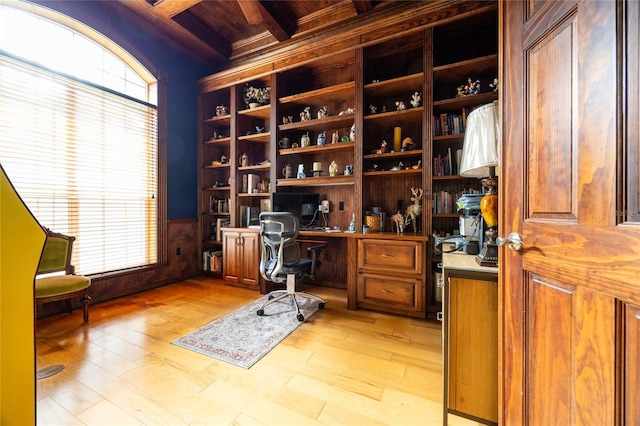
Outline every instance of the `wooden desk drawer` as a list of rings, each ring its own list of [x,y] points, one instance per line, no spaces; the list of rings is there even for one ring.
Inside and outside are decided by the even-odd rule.
[[[425,259],[424,258],[424,242],[416,241],[404,241],[363,239],[358,241],[358,268],[361,270],[380,271],[388,273],[397,273],[419,275],[423,273]]]
[[[380,275],[363,272],[358,275],[358,280],[357,299],[359,307],[378,309],[386,311],[410,315],[423,311],[423,280],[414,278]]]

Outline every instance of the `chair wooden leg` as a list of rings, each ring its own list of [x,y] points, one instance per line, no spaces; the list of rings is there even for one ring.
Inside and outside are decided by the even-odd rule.
[[[84,322],[88,322],[89,316],[88,310],[89,308],[89,304],[91,300],[91,298],[88,294],[87,292],[83,297],[83,316]]]

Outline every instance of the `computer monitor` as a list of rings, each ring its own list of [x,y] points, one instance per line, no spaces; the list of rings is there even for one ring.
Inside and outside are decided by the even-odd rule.
[[[293,213],[299,218],[301,227],[312,226],[314,222],[319,216],[318,210],[320,201],[320,195],[317,193],[293,193],[277,192],[273,194],[273,199],[272,210],[275,212],[282,212],[284,211]]]

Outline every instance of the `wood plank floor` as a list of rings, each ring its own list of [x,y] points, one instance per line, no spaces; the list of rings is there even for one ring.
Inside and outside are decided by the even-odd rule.
[[[215,279],[197,278],[90,307],[90,323],[83,324],[80,310],[38,320],[36,336],[36,369],[58,364],[64,365],[64,371],[37,381],[37,423],[41,425],[297,425],[311,424],[348,425],[441,425],[442,421],[441,332],[439,323],[364,310],[347,311],[345,291],[322,287],[308,287],[309,291],[327,298],[326,308],[309,319],[250,369],[243,369],[170,344],[175,339],[259,297],[258,292],[229,286]],[[460,417],[449,416],[451,425],[478,425]]]

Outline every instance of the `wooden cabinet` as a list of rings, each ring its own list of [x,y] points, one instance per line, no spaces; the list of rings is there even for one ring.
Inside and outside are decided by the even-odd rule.
[[[359,238],[357,245],[357,272],[356,307],[361,308],[368,308],[417,317],[425,317],[425,267],[426,241],[409,240],[373,239]]]
[[[462,254],[444,254],[443,340],[444,414],[443,424],[447,424],[449,414],[453,414],[489,424],[497,424],[498,420],[498,294],[497,271],[493,268],[477,266],[475,256]]]
[[[391,216],[399,212],[405,214],[409,205],[414,203],[412,188],[422,188],[422,198],[415,202],[422,215],[404,231],[425,241],[434,232],[449,233],[458,228],[456,213],[435,211],[440,193],[457,194],[480,185],[477,179],[462,179],[450,168],[450,174],[439,176],[434,173],[436,160],[461,148],[464,134],[440,135],[435,133],[435,116],[453,114],[497,97],[489,85],[497,75],[497,8],[495,3],[477,2],[460,5],[438,5],[442,13],[431,10],[419,16],[383,17],[371,27],[351,29],[335,48],[311,53],[293,43],[285,52],[267,52],[253,63],[237,63],[230,68],[199,81],[202,141],[201,163],[202,244],[206,248],[210,216],[225,214],[232,227],[243,227],[242,212],[248,207],[259,207],[263,201],[273,201],[273,192],[318,194],[320,200],[329,200],[329,214],[317,214],[314,225],[347,229],[353,217],[358,233],[366,223],[386,241],[398,239],[391,231]],[[425,265],[412,289],[420,300],[411,300],[412,307],[398,310],[423,313],[440,311],[431,277],[438,259],[431,260],[431,244],[423,244]],[[271,104],[247,109],[242,96],[246,85],[257,87],[271,87]],[[481,80],[483,93],[463,98],[456,97],[458,87],[470,77]],[[210,196],[228,198],[228,213],[208,212]],[[255,174],[263,183],[264,192],[253,192],[253,188],[246,189],[243,181]],[[210,122],[216,103],[229,104],[229,114]],[[223,153],[229,156],[229,164],[213,167],[208,164]],[[351,267],[344,257],[337,257],[331,268],[346,270]],[[215,128],[221,128],[214,141],[208,142]],[[293,171],[289,178],[282,174],[287,165]],[[249,158],[248,165],[242,165],[241,158],[246,153]],[[305,178],[297,178],[298,168],[304,169]],[[330,173],[329,167],[334,162],[337,168],[335,175]],[[363,275],[373,287],[371,275]],[[363,300],[363,306],[376,303]],[[324,136],[324,143],[318,143],[320,136]]]
[[[235,285],[258,289],[260,284],[260,277],[259,270],[260,256],[259,235],[256,229],[227,228],[223,232],[223,249],[224,253],[223,262],[224,280]]]

